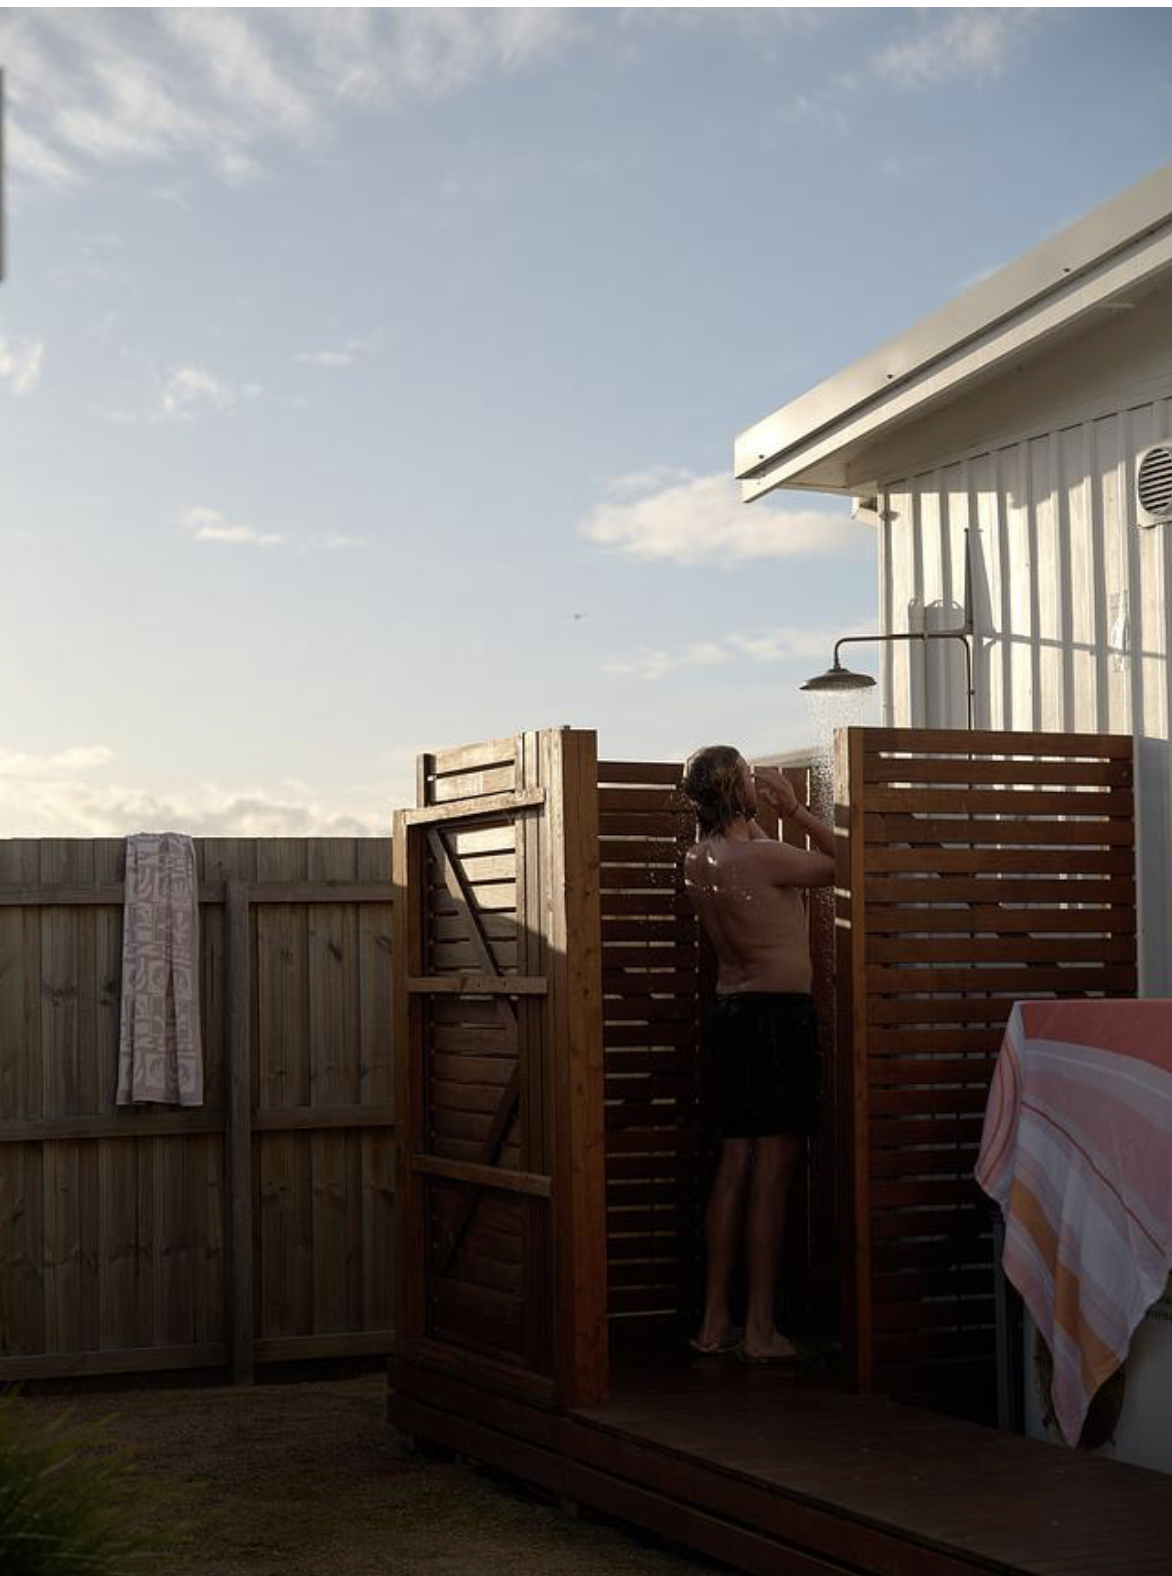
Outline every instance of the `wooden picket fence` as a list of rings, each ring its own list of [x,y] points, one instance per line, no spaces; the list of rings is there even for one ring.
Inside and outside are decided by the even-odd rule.
[[[383,1353],[392,1345],[393,1086],[390,847],[388,839],[197,839],[201,902],[200,977],[206,1084],[205,1104],[190,1110],[115,1107],[125,843],[111,840],[0,840],[0,1382],[62,1375],[220,1367],[246,1379],[256,1363]]]

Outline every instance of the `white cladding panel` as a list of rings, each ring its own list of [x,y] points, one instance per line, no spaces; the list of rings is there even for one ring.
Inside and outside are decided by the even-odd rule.
[[[969,528],[976,726],[996,729],[1130,733],[1137,739],[1141,988],[1146,995],[1172,995],[1172,797],[1169,793],[1172,582],[1172,527],[1137,528],[1134,495],[1134,456],[1143,446],[1172,435],[1172,374],[1155,397],[1026,434],[888,483],[881,498],[881,619],[886,632],[956,627],[964,614],[965,528]],[[964,726],[963,654],[958,642],[896,643],[884,647],[884,719],[893,726]]]

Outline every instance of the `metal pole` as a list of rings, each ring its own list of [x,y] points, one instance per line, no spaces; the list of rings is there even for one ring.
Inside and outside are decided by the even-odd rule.
[[[846,637],[842,637],[835,643],[833,655],[833,666],[839,666],[838,654],[842,645],[850,643],[872,643],[894,641],[926,641],[940,639],[956,639],[962,642],[965,654],[966,670],[966,692],[968,727],[971,732],[974,727],[974,705],[975,695],[972,672],[972,656],[969,640],[970,631],[966,629],[943,631],[906,632]]]

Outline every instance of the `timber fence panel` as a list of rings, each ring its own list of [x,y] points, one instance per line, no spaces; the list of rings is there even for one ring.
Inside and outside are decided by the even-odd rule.
[[[1054,996],[1133,995],[1137,987],[1134,818],[1131,741],[1111,736],[851,729],[839,739],[839,1066],[850,1085],[847,1159],[852,1169],[854,1212],[850,1246],[852,1341],[860,1387],[986,1417],[995,1400],[994,1278],[990,1205],[973,1178],[989,1083],[1012,1002]]]
[[[0,839],[0,1380],[229,1365],[237,1378],[248,1378],[254,1362],[384,1352],[391,1346],[393,1098],[390,845],[388,839],[217,839],[196,841],[201,901],[198,971],[206,1098],[200,1109],[116,1107],[125,841]]]

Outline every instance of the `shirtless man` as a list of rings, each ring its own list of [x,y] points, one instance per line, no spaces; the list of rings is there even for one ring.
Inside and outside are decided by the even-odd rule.
[[[806,1141],[818,1124],[818,1056],[803,889],[834,883],[834,833],[799,803],[792,787],[780,770],[750,767],[735,749],[715,745],[700,751],[689,762],[684,787],[699,816],[699,839],[684,858],[685,887],[718,956],[717,997],[709,1028],[722,1148],[705,1219],[707,1270],[705,1311],[693,1348],[704,1355],[733,1351],[750,1363],[781,1362],[796,1356],[792,1343],[775,1327],[774,1304],[788,1190]],[[742,1214],[748,1272],[748,1308],[743,1341],[738,1341],[730,1313],[730,1286]],[[808,851],[772,839],[755,821],[758,795],[807,833],[814,847]]]

